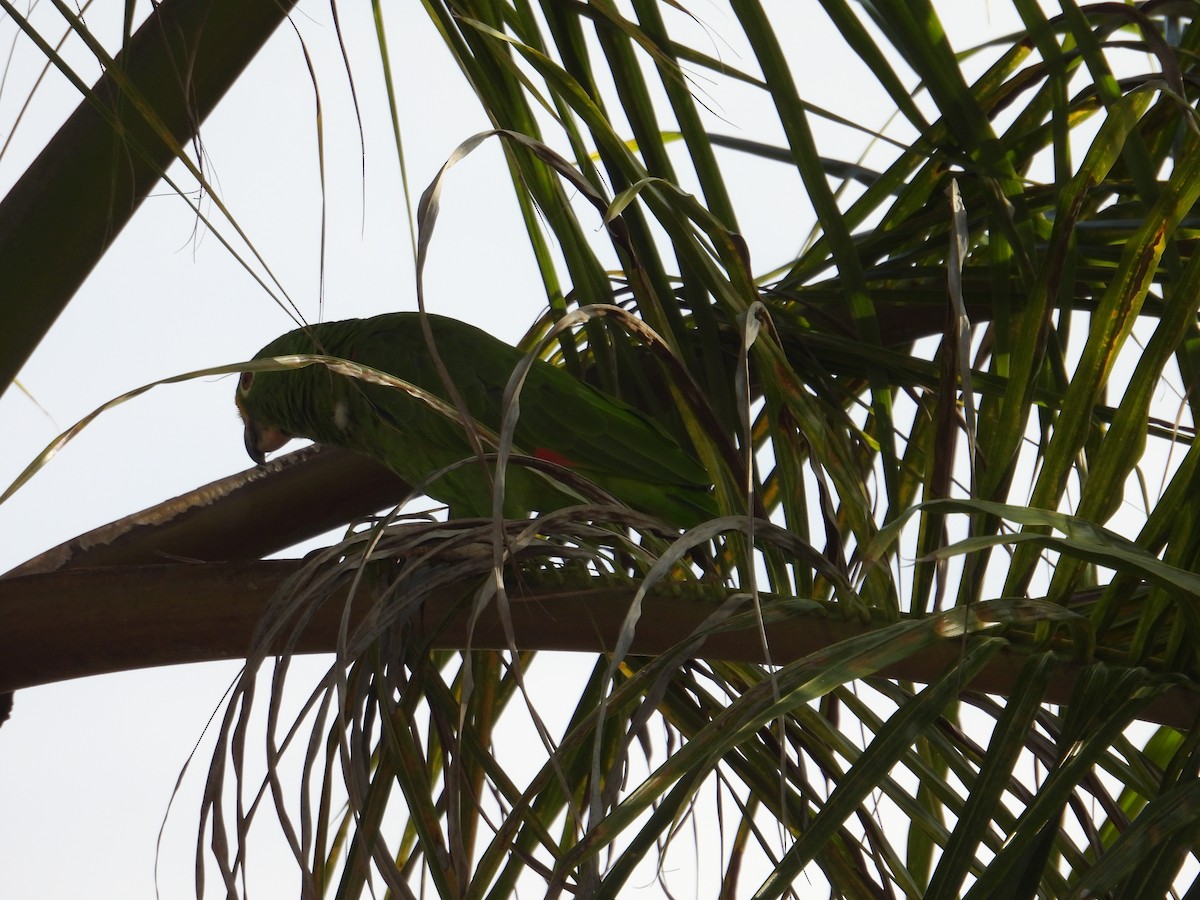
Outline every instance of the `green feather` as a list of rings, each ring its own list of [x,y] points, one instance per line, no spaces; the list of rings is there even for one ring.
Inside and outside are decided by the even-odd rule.
[[[519,397],[520,413],[513,438],[518,452],[569,462],[571,468],[628,505],[679,527],[689,527],[717,514],[705,469],[657,424],[633,408],[539,359],[531,368]],[[382,461],[408,482],[418,484],[440,468],[473,455],[463,427],[405,391],[334,373],[322,365],[243,376],[238,395],[252,454],[250,435],[266,428],[361,452]],[[450,402],[429,353],[417,313],[398,313],[327,323],[289,332],[264,347],[255,358],[315,353],[338,357],[388,373]],[[473,418],[494,433],[500,433],[503,389],[525,354],[475,327],[453,319],[428,316],[440,357]],[[579,502],[540,474],[513,463],[506,472],[505,515],[518,517],[534,510],[544,512]],[[429,496],[448,504],[456,515],[489,515],[492,507],[490,481],[475,461],[425,487]]]

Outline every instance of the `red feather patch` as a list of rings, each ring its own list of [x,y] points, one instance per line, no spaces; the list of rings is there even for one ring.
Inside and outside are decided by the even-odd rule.
[[[534,458],[544,460],[566,468],[574,468],[577,464],[567,457],[555,451],[548,448],[536,448],[534,452]]]

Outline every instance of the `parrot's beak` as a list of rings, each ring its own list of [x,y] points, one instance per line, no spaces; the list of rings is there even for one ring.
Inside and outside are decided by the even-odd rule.
[[[259,465],[266,465],[266,454],[273,452],[283,446],[291,439],[291,435],[273,426],[262,426],[250,419],[245,419],[244,439],[246,451],[252,460]]]

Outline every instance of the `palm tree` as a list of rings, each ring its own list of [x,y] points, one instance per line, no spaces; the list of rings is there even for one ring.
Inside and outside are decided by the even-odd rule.
[[[524,346],[644,408],[691,446],[710,472],[722,517],[686,533],[609,504],[530,522],[429,521],[395,506],[410,490],[370,461],[328,450],[305,450],[261,473],[238,475],[34,559],[0,582],[0,688],[162,663],[250,655],[220,722],[199,823],[207,871],[238,897],[259,821],[278,820],[294,854],[301,896],[360,896],[371,881],[399,896],[505,896],[528,884],[556,895],[620,896],[645,860],[665,860],[680,841],[700,844],[717,895],[802,896],[814,884],[836,896],[1160,896],[1181,885],[1195,845],[1197,670],[1193,415],[1200,260],[1190,255],[1200,171],[1194,106],[1197,32],[1190,4],[1065,6],[1056,15],[1018,1],[1019,30],[968,52],[951,44],[932,3],[822,4],[803,13],[832,24],[897,114],[889,127],[811,103],[794,73],[805,31],[750,0],[732,0],[719,37],[674,3],[492,4],[447,0],[425,6],[493,127],[462,146],[500,141],[548,304]],[[0,347],[7,385],[129,216],[287,11],[167,0],[140,26],[75,115],[0,205],[0,270],[10,286]],[[775,165],[779,199],[796,184],[813,212],[785,211],[787,257],[746,216],[739,165]],[[595,663],[554,728],[538,683],[550,649],[589,651]],[[279,714],[292,653],[334,650],[336,656],[297,714]],[[302,561],[261,557],[382,508],[393,510]],[[714,110],[721,95],[761,104],[773,117],[762,135],[731,134]],[[829,122],[870,138],[861,158],[839,158],[817,138]],[[417,204],[418,270],[435,225],[443,171]],[[511,747],[506,731],[519,715],[535,723],[537,753]],[[161,564],[162,554],[219,562]],[[1161,726],[1137,740],[1134,722]],[[190,173],[216,197],[200,165]]]

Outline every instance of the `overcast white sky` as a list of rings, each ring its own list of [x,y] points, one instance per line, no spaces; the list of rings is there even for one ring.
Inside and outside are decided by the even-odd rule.
[[[0,897],[152,897],[155,838],[178,773],[238,667],[234,663],[124,673],[20,691],[12,718],[0,731]],[[100,404],[124,391],[171,374],[245,359],[292,323],[177,197],[164,187],[143,206],[24,369],[20,379],[45,412],[15,389],[0,399],[0,488],[7,485],[55,435]],[[102,417],[0,509],[0,572],[79,533],[248,467],[232,399],[234,381],[228,377],[160,388]],[[327,4],[303,2],[293,19],[315,61],[325,115],[329,225],[324,316],[327,320],[415,307],[410,245],[369,11],[364,4],[340,4],[366,128],[367,166],[364,189],[355,124]],[[207,172],[244,230],[306,316],[318,319],[320,211],[312,92],[296,33],[284,26],[202,129]],[[490,144],[454,171],[426,277],[430,309],[454,313],[515,342],[545,305],[498,148]],[[418,196],[454,146],[488,124],[418,4],[385,4],[412,189]],[[877,88],[854,75],[815,0],[767,4],[790,19],[788,45],[804,98],[880,126],[889,111]],[[731,169],[731,180],[759,271],[789,258],[814,220],[793,173],[760,163]],[[203,753],[168,822],[159,886],[163,898],[190,898],[198,798],[207,756]],[[6,191],[80,98],[52,72],[0,164],[0,191]],[[771,141],[777,134],[758,98],[713,94],[717,131]],[[42,63],[34,47],[18,38],[0,100],[0,140],[6,137]],[[713,33],[712,53],[749,67],[723,5],[688,5]],[[1004,3],[955,3],[971,28],[1003,32]],[[861,136],[822,127],[826,152],[854,159],[866,143]],[[115,50],[119,3],[88,14]],[[252,893],[267,898],[295,896],[295,880],[289,875]],[[16,29],[2,22],[0,47],[7,47]],[[41,22],[55,14],[43,3]]]

